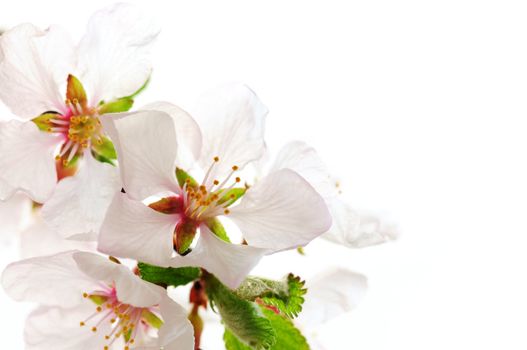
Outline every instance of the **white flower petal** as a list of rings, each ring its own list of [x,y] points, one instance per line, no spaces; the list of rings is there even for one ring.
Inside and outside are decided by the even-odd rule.
[[[131,95],[139,89],[148,79],[152,71],[149,53],[153,42],[159,32],[159,27],[153,19],[146,15],[144,11],[133,5],[120,3],[98,11],[93,15],[88,24],[87,31],[78,48],[78,76],[85,86],[86,90],[92,95],[90,99],[92,105],[96,105],[102,100],[108,100]]]
[[[281,169],[269,175],[250,188],[244,196],[240,204],[232,208],[229,216],[240,228],[244,237],[250,245],[265,248],[269,248],[276,251],[304,246],[312,240],[328,230],[331,224],[331,217],[323,199],[301,176],[289,169]]]
[[[175,172],[177,153],[178,148],[174,123],[171,117],[164,112],[154,111],[142,111],[133,113],[108,115],[101,118],[105,129],[111,137],[117,151],[122,180],[127,194],[133,199],[142,200],[157,193],[169,191],[176,192],[180,191],[176,181]]]
[[[335,183],[332,179],[326,167],[314,149],[305,143],[300,141],[295,141],[287,144],[280,150],[270,171],[271,172],[281,169],[287,168],[293,170],[306,179],[322,197],[327,198],[333,197],[337,195],[337,189]]]
[[[297,319],[297,323],[308,329],[316,329],[325,323],[336,317],[352,310],[357,306],[365,294],[367,287],[367,280],[365,276],[342,268],[335,268],[319,275],[313,279],[307,281],[307,290],[308,290],[302,312]]]
[[[94,159],[89,152],[86,152],[80,165],[78,172],[73,176],[62,179],[58,184],[49,200],[45,203],[42,209],[42,216],[49,226],[65,237],[82,234],[98,234],[101,223],[114,196],[121,188],[118,169],[110,164],[100,162]]]
[[[180,168],[189,169],[198,158],[200,154],[202,142],[202,138],[200,128],[196,122],[188,113],[177,106],[170,103],[160,101],[162,102],[154,102],[142,107],[141,110],[152,110],[164,112],[171,116],[173,118],[179,145],[177,163]]]
[[[172,266],[197,266],[205,269],[219,278],[223,283],[232,288],[236,288],[248,274],[258,263],[265,254],[269,253],[268,249],[257,248],[247,245],[239,245],[226,242],[214,235],[205,225],[200,225],[200,237],[196,246],[187,256],[177,256],[173,259]]]
[[[52,306],[72,307],[80,303],[83,298],[82,293],[93,288],[94,282],[86,275],[79,270],[76,263],[72,257],[75,251],[69,251],[54,255],[41,257],[32,258],[13,263],[7,266],[2,275],[2,285],[9,296],[18,301],[29,301]]]
[[[321,237],[331,241],[352,248],[360,248],[384,243],[396,238],[397,234],[394,228],[383,223],[377,217],[370,215],[361,215],[356,211],[351,208],[348,204],[337,198],[327,202],[333,218],[333,224],[330,230]]]
[[[185,309],[165,295],[160,304],[160,312],[164,322],[158,333],[158,350],[160,345],[165,350],[190,350],[194,349],[194,333],[193,328],[188,319],[187,312]]]
[[[67,75],[72,69],[74,46],[66,32],[56,27],[43,31],[30,24],[22,24],[4,33],[0,38],[0,92],[0,99],[17,115],[26,119],[34,118],[47,111],[66,112],[59,86],[66,84]]]
[[[30,199],[23,194],[18,194],[4,202],[0,202],[0,220],[1,224],[0,229],[0,242],[4,239],[8,239],[15,236],[25,223],[30,215],[32,204]]]
[[[8,122],[0,123],[0,200],[4,200],[10,197],[18,190],[25,192],[34,200],[38,202],[44,202],[51,194],[56,184],[57,178],[54,155],[54,151],[59,140],[56,136],[39,131],[38,127],[33,122],[22,122],[13,120]]]
[[[103,322],[97,328],[97,332],[93,333],[89,327],[80,327],[79,322],[85,319],[94,312],[94,304],[89,301],[70,309],[55,307],[39,307],[27,317],[24,333],[26,345],[25,350],[84,350],[103,349],[107,342],[104,335],[111,333],[111,322]]]
[[[25,229],[20,232],[19,240],[20,252],[21,257],[25,259],[28,258],[46,255],[51,255],[70,250],[96,251],[96,243],[91,241],[87,242],[68,240],[65,239],[55,231],[49,228],[49,227],[42,219],[40,213],[34,213],[32,223]]]
[[[118,193],[110,206],[100,231],[98,249],[102,252],[113,256],[132,258],[136,260],[161,266],[166,266],[173,253],[173,235],[177,220],[175,216],[157,212],[140,202],[129,199],[126,194]]]
[[[210,91],[200,98],[196,107],[191,113],[200,126],[203,136],[202,153],[200,159],[201,166],[206,170],[212,163],[214,157],[219,156],[220,162],[214,166],[213,177],[220,178],[229,173],[233,165],[243,168],[248,162],[258,160],[265,152],[265,143],[263,138],[265,118],[268,112],[267,108],[263,105],[254,92],[244,85],[238,84],[230,84]]]
[[[151,283],[144,281],[133,273],[127,266],[110,261],[109,259],[93,253],[85,252],[77,252],[72,256],[81,271],[95,280],[102,281],[109,283],[115,282],[117,296],[120,302],[137,307],[150,307],[159,304],[162,298],[166,293],[163,288]]]

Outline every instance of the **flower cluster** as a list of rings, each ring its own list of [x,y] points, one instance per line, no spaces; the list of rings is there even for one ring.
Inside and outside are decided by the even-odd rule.
[[[94,13],[85,35],[77,45],[58,26],[43,30],[25,23],[0,35],[0,98],[13,113],[11,120],[0,123],[0,187],[1,211],[9,211],[13,225],[4,225],[8,231],[17,231],[22,211],[30,212],[30,240],[39,240],[42,246],[24,255],[32,257],[10,264],[3,272],[2,285],[11,298],[39,303],[39,307],[28,316],[25,332],[26,349],[199,349],[203,322],[198,312],[210,303],[219,314],[225,327],[225,346],[229,349],[308,349],[307,340],[295,326],[294,318],[299,314],[307,294],[303,280],[291,274],[280,282],[248,275],[264,256],[305,246],[319,236],[349,247],[361,247],[384,242],[394,237],[376,218],[360,216],[340,198],[338,185],[312,147],[298,141],[287,144],[268,165],[263,161],[268,153],[264,139],[264,125],[268,110],[254,92],[243,84],[230,84],[208,91],[190,113],[169,102],[154,102],[132,111],[135,97],[148,85],[152,71],[148,53],[159,31],[157,25],[132,5],[118,4]],[[171,290],[191,283],[190,313],[170,296]],[[345,271],[333,279],[350,280],[360,290],[365,282]],[[54,236],[53,243],[45,243],[44,231]],[[339,292],[347,296],[345,283]],[[326,297],[320,303],[336,303]],[[347,309],[345,301],[339,308]]]

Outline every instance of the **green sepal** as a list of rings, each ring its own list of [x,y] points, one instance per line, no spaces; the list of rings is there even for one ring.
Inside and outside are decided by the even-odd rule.
[[[51,124],[49,121],[51,119],[60,118],[60,114],[55,112],[46,112],[31,120],[31,121],[35,123],[39,129],[40,130],[46,132],[50,132]]]
[[[211,218],[207,220],[206,220],[205,224],[215,235],[221,239],[226,242],[231,242],[225,229],[222,223],[216,218]]]
[[[104,136],[101,136],[102,143],[93,143],[91,147],[92,151],[96,159],[102,162],[106,162],[115,165],[114,162],[117,158],[117,154],[113,144],[111,140]]]
[[[134,99],[136,97],[145,90],[148,86],[150,82],[151,78],[151,76],[149,76],[140,88],[130,95],[122,98]]]
[[[106,296],[96,295],[89,295],[88,298],[95,304],[99,306],[104,304],[108,299]]]
[[[133,107],[134,101],[131,97],[124,97],[109,102],[105,102],[98,107],[98,113],[102,115],[103,114],[112,113],[127,112]]]
[[[261,309],[264,315],[270,322],[276,335],[276,343],[269,350],[283,350],[287,349],[302,350],[309,350],[310,348],[306,339],[290,320],[280,315],[269,309],[262,307]],[[226,328],[223,336],[226,350],[250,350],[253,349],[242,342],[231,332]]]
[[[198,187],[199,185],[197,181],[191,176],[186,172],[180,168],[176,168],[176,176],[178,183],[182,188],[188,180],[189,186],[194,187]]]
[[[298,316],[302,309],[302,305],[304,301],[304,296],[308,290],[305,287],[305,281],[301,280],[300,277],[289,274],[281,281],[277,281],[248,276],[235,291],[238,296],[244,299],[253,301],[259,298],[264,304],[276,307],[282,313],[291,318]]]
[[[218,194],[222,197],[218,200],[218,204],[222,205],[222,204],[226,203],[225,207],[227,207],[233,204],[234,203],[245,194],[246,190],[246,188],[232,188],[224,193],[222,192]]]
[[[173,286],[175,287],[187,284],[199,278],[201,274],[200,269],[195,267],[187,267],[173,268],[171,267],[165,268],[139,262],[138,265],[140,276],[143,280],[159,285],[167,287],[168,286]]]
[[[142,318],[151,326],[157,329],[160,329],[164,322],[158,316],[147,309],[143,309],[142,314]]]
[[[86,107],[87,101],[87,95],[83,86],[79,79],[69,73],[67,80],[67,84],[66,95],[67,99],[74,103],[76,102],[80,104],[83,108]]]
[[[213,308],[217,309],[226,328],[241,341],[252,349],[261,350],[270,350],[276,342],[276,334],[270,322],[256,303],[239,298],[234,292],[225,286],[216,278],[209,274],[205,274],[206,290]]]

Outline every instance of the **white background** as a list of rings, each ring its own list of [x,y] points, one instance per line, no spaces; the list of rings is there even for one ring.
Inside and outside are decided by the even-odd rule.
[[[253,88],[270,109],[267,127],[267,141],[274,150],[290,139],[302,139],[315,146],[330,168],[343,182],[346,194],[356,207],[380,211],[399,224],[401,238],[394,243],[362,250],[344,250],[325,245],[316,252],[308,247],[308,257],[299,263],[305,269],[320,269],[323,264],[343,265],[368,276],[370,289],[357,310],[319,330],[329,349],[526,349],[527,320],[527,194],[526,139],[527,53],[527,9],[521,1],[287,1],[148,1],[148,5],[164,25],[154,53],[155,70],[151,86],[139,103],[162,99],[188,107],[201,91],[227,81],[243,81]],[[0,26],[7,28],[24,21],[40,25],[61,24],[79,38],[91,13],[109,2],[105,1],[1,1]],[[21,349],[22,306],[2,300],[0,323],[2,348]],[[279,258],[270,258],[266,267],[280,276],[288,268],[272,262]],[[3,264],[13,256],[2,256]]]

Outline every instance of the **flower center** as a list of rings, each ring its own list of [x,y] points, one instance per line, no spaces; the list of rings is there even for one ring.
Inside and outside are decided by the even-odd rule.
[[[149,329],[153,328],[159,329],[163,323],[161,319],[158,315],[157,306],[145,308],[135,307],[131,305],[122,303],[118,300],[115,287],[101,284],[101,289],[90,293],[83,293],[83,297],[88,299],[96,305],[95,312],[79,323],[81,327],[89,326],[93,333],[97,333],[99,328],[107,321],[110,325],[111,332],[103,335],[108,344],[104,346],[104,350],[109,350],[115,341],[121,337],[123,338],[125,344],[124,349],[129,350],[132,345],[136,342],[137,336],[147,334]],[[140,327],[144,327],[143,332],[140,333]]]
[[[66,138],[60,150],[58,157],[63,158],[65,163],[69,163],[78,152],[89,147],[102,144],[104,135],[101,123],[96,109],[83,108],[75,98],[73,101],[65,100],[70,112],[65,115],[56,114],[53,118],[48,119],[49,127],[47,131],[61,134]]]
[[[201,184],[193,184],[191,179],[187,178],[183,187],[183,198],[185,211],[184,212],[186,217],[198,222],[204,219],[223,214],[228,216],[229,212],[228,207],[234,203],[240,196],[240,191],[245,192],[245,189],[235,188],[241,181],[240,177],[235,177],[234,181],[228,186],[229,181],[233,176],[235,172],[239,170],[238,165],[233,165],[231,171],[223,181],[209,179],[215,166],[219,161],[219,157],[214,157],[213,162],[207,171]]]
[[[239,177],[235,177],[231,182],[233,175],[240,169],[237,165],[232,166],[231,171],[222,182],[212,178],[214,168],[219,161],[219,157],[214,157],[214,161],[207,171],[201,184],[195,181],[194,179],[181,169],[176,169],[176,176],[181,187],[181,191],[179,195],[163,198],[156,202],[149,204],[149,207],[161,213],[176,215],[177,221],[173,239],[175,250],[180,254],[185,254],[189,249],[199,227],[203,223],[209,225],[209,220],[213,220],[217,215],[228,215],[230,212],[229,207],[235,202],[245,193],[247,186],[243,187],[234,187],[242,181]]]

